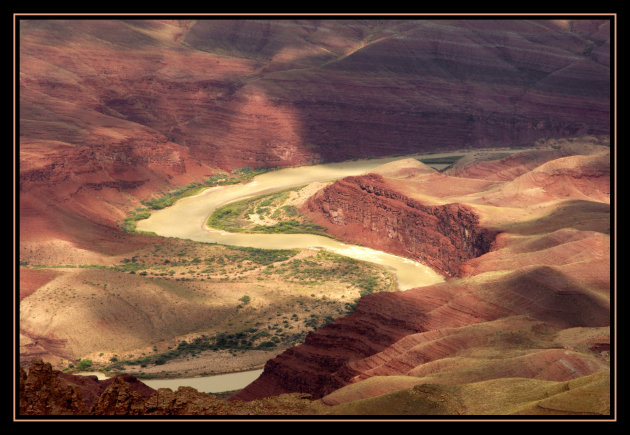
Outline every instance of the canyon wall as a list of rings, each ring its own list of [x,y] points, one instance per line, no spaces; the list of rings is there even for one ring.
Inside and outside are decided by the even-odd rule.
[[[145,198],[226,170],[243,167],[282,166],[374,156],[477,147],[531,145],[536,139],[591,134],[610,134],[610,24],[607,19],[576,23],[545,20],[261,20],[19,20],[19,180],[23,238],[58,236],[76,242],[81,240],[80,228],[96,221],[95,232],[107,231],[103,238],[120,237],[110,230]]]
[[[338,237],[420,260],[453,277],[444,283],[391,293],[370,294],[361,298],[353,313],[309,334],[303,343],[267,362],[262,376],[232,398],[249,401],[270,394],[294,392],[308,393],[330,405],[349,400],[373,397],[393,391],[392,382],[399,386],[413,381],[449,385],[512,378],[564,381],[609,370],[610,322],[610,243],[609,184],[604,182],[608,157],[607,147],[587,147],[585,154],[566,157],[564,153],[552,156],[543,149],[533,160],[539,165],[518,170],[514,163],[520,159],[497,156],[493,163],[487,155],[465,165],[480,178],[484,167],[489,174],[503,170],[505,180],[487,181],[432,173],[409,158],[386,170],[392,177],[371,174],[339,180],[312,196],[301,210]],[[569,217],[563,211],[565,207],[573,207]],[[588,211],[596,204],[598,214]]]
[[[381,175],[369,174],[364,176],[344,178],[320,191],[308,200],[302,209],[314,222],[323,226],[332,234],[348,241],[414,259],[430,266],[445,276],[459,276],[460,265],[489,251],[497,232],[479,227],[479,217],[469,207],[459,204],[427,206],[389,187]]]

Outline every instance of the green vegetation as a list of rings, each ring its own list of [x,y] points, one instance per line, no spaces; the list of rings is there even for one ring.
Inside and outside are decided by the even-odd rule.
[[[174,239],[164,239],[158,244],[128,253],[118,264],[67,266],[100,269],[109,273],[81,274],[85,287],[81,297],[89,300],[96,298],[100,304],[112,297],[121,298],[132,304],[136,302],[132,293],[119,287],[116,279],[110,280],[112,273],[132,274],[182,300],[203,303],[213,297],[212,292],[221,285],[217,281],[230,281],[237,293],[222,300],[228,316],[215,320],[209,320],[205,336],[165,349],[155,347],[145,354],[136,353],[135,357],[115,355],[91,368],[104,371],[123,372],[129,368],[135,372],[143,367],[164,365],[176,358],[196,358],[200,352],[228,351],[235,355],[252,350],[272,350],[283,349],[301,343],[309,332],[322,327],[339,317],[353,312],[360,294],[395,290],[395,279],[384,269],[367,263],[324,251],[276,250],[227,246]],[[29,265],[30,268],[48,267],[41,265]],[[88,364],[85,360],[81,366],[84,371]],[[73,366],[68,370],[79,370]],[[202,281],[215,281],[207,284]]]
[[[130,212],[130,216],[126,217],[121,225],[122,229],[128,232],[132,232],[136,231],[136,221],[149,218],[150,212],[145,208],[140,208]]]
[[[269,167],[258,167],[254,169],[247,167],[233,170],[231,174],[218,174],[212,177],[206,179],[201,182],[193,182],[187,185],[166,193],[159,197],[151,200],[144,201],[141,203],[154,210],[158,210],[170,206],[178,200],[185,197],[194,195],[206,188],[221,185],[237,184],[241,182],[250,180],[257,175],[267,172],[273,169]]]
[[[230,247],[232,252],[228,253],[221,257],[217,257],[217,262],[225,262],[226,259],[229,263],[236,262],[242,262],[244,259],[259,265],[269,265],[276,262],[285,261],[294,256],[300,251],[296,249],[291,250],[287,249],[263,249],[247,247]],[[205,260],[208,262],[209,258]]]
[[[141,201],[148,208],[138,208],[129,212],[129,216],[125,218],[121,224],[121,228],[127,232],[137,232],[135,223],[139,220],[146,219],[151,215],[148,209],[157,210],[173,205],[177,200],[187,197],[195,195],[207,188],[222,185],[237,184],[251,179],[257,175],[270,171],[275,168],[265,167],[257,167],[254,169],[247,167],[232,170],[231,174],[218,174],[203,180],[202,182],[192,182],[188,184],[149,200]]]
[[[254,328],[250,328],[245,330],[233,333],[220,333],[211,337],[203,335],[189,342],[182,340],[177,347],[164,353],[146,356],[140,358],[118,361],[104,368],[108,372],[114,370],[123,370],[126,365],[145,367],[150,364],[157,365],[163,365],[169,361],[182,357],[197,357],[200,352],[225,350],[234,351],[259,350],[267,350],[275,348],[282,342],[293,344],[303,340],[307,333],[291,334],[282,334],[282,338],[272,336],[270,332]]]
[[[84,359],[86,360],[80,360],[77,366],[76,367],[77,370],[80,371],[89,369],[92,365],[92,361],[88,359]]]
[[[391,278],[386,275],[380,275],[376,269],[358,260],[324,251],[320,251],[313,257],[301,260],[295,259],[275,269],[275,273],[283,275],[287,280],[296,280],[302,283],[323,283],[329,280],[336,280],[354,285],[359,288],[362,296],[378,291],[386,291],[393,287]]]
[[[230,203],[215,210],[206,223],[209,227],[231,232],[252,233],[267,233],[314,234],[331,237],[324,228],[311,222],[307,221],[305,217],[301,216],[295,206],[284,204],[290,192],[299,190],[305,186],[288,189],[269,195],[262,195]],[[278,222],[272,225],[255,225],[248,219],[251,214],[258,214],[262,219],[268,215]]]
[[[177,281],[190,281],[194,276],[198,279],[209,278],[211,273],[217,279],[222,275],[235,272],[239,274],[244,272],[271,265],[276,262],[286,261],[297,254],[300,250],[272,249],[264,249],[245,247],[227,247],[214,244],[199,244],[200,249],[189,253],[164,252],[160,255],[142,256],[136,256],[122,259],[120,263],[112,265],[90,264],[75,265],[71,264],[47,265],[39,264],[24,266],[33,269],[62,268],[98,269],[144,276],[172,278]],[[157,284],[166,284],[166,282],[156,281]],[[181,277],[186,274],[191,277]]]

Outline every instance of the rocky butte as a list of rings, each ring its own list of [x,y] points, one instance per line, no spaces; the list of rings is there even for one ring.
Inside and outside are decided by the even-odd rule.
[[[29,317],[20,319],[20,367],[16,374],[20,415],[430,415],[532,415],[611,416],[610,289],[611,267],[610,20],[484,19],[345,19],[333,20],[201,19],[195,20],[19,19],[19,167],[18,180],[19,300]],[[402,291],[374,293],[361,298],[353,312],[307,334],[302,343],[270,356],[259,379],[227,400],[190,389],[152,390],[130,374],[104,381],[77,377],[59,370],[86,356],[76,352],[83,346],[48,309],[92,307],[73,326],[81,331],[93,324],[106,336],[136,340],[134,352],[152,352],[197,331],[209,316],[210,305],[194,306],[201,284],[116,271],[96,269],[138,263],[174,241],[121,229],[121,222],[172,189],[245,168],[272,168],[370,157],[455,152],[462,156],[440,171],[414,159],[401,159],[366,174],[337,180],[314,193],[298,211],[339,239],[422,261],[447,278],[444,283]],[[151,289],[143,307],[138,304],[130,288]],[[89,357],[105,365],[115,353],[106,349]],[[181,305],[189,308],[185,323],[174,314]],[[142,318],[154,329],[134,328]]]
[[[432,267],[444,275],[450,277],[459,275],[459,266],[467,260],[487,253],[497,233],[478,227],[479,218],[468,207],[458,204],[451,204],[436,206],[427,206],[398,192],[387,189],[383,177],[375,173],[360,177],[348,177],[320,191],[308,201],[307,210],[315,216],[314,222],[330,226],[332,234],[369,246],[417,260]]]

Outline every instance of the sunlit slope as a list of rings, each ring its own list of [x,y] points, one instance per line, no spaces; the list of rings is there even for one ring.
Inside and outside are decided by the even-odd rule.
[[[362,399],[332,406],[328,413],[332,415],[381,415],[385,416],[468,415],[557,415],[610,415],[610,376],[606,371],[568,381],[558,382],[519,378],[506,378],[459,385],[445,385],[426,383],[420,378],[403,378],[377,377],[349,387],[347,391],[338,391],[339,396],[353,397],[353,393],[360,390],[369,390],[379,386],[386,390],[390,384],[400,386],[417,382],[415,386],[370,398]]]
[[[509,156],[470,155],[463,166],[473,178],[456,176],[449,169],[442,173],[424,171],[412,160],[384,168],[382,181],[373,184],[366,175],[360,200],[345,194],[347,181],[334,183],[325,189],[338,189],[332,200],[313,210],[321,214],[318,223],[351,242],[358,233],[371,244],[385,247],[407,230],[409,207],[421,208],[415,202],[434,206],[464,203],[479,216],[479,228],[491,228],[498,232],[488,251],[459,263],[459,276],[443,283],[392,294],[371,295],[362,299],[353,314],[316,332],[303,344],[269,362],[263,375],[234,398],[250,400],[270,391],[276,394],[284,392],[307,392],[333,405],[354,401],[343,410],[374,397],[400,390],[414,383],[433,384],[440,394],[457,394],[482,383],[510,392],[516,399],[510,404],[489,400],[463,406],[467,393],[434,405],[433,412],[420,403],[417,409],[438,413],[555,413],[605,412],[604,395],[565,396],[566,408],[537,406],[546,395],[519,396],[519,386],[550,385],[563,389],[560,383],[601,373],[602,384],[610,367],[611,278],[610,248],[609,151],[590,138],[568,142],[566,147],[541,149]],[[351,225],[355,203],[370,204]],[[404,414],[411,409],[400,402],[390,408],[392,414],[398,405]],[[406,205],[396,206],[388,198],[400,199]],[[378,405],[372,411],[356,408],[352,412],[377,412]],[[411,389],[398,394],[415,395]]]

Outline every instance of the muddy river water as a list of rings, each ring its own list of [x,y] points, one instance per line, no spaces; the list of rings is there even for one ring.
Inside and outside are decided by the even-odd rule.
[[[383,265],[397,277],[399,289],[403,290],[443,282],[444,278],[427,266],[415,261],[365,247],[346,244],[326,237],[307,234],[258,234],[230,233],[210,229],[205,226],[206,220],[215,209],[225,204],[249,197],[316,182],[325,182],[345,177],[364,174],[381,165],[396,160],[412,157],[420,157],[420,154],[411,156],[382,158],[282,169],[257,176],[250,183],[210,188],[195,196],[182,199],[170,207],[152,212],[150,217],[137,223],[137,230],[153,232],[161,236],[188,239],[196,241],[248,247],[274,249],[323,249],[356,259]],[[166,387],[174,390],[181,386],[191,386],[203,392],[214,392],[229,391],[243,388],[257,378],[263,370],[256,370],[240,373],[193,378],[159,379],[142,381],[153,388]],[[432,154],[423,157],[438,157],[442,155]]]
[[[365,247],[346,244],[323,236],[307,234],[260,234],[230,233],[210,229],[205,226],[206,220],[215,209],[225,204],[249,197],[315,182],[322,182],[367,173],[372,169],[381,165],[402,158],[398,157],[345,162],[283,169],[259,175],[247,184],[221,186],[210,188],[198,195],[182,199],[169,207],[153,212],[150,217],[137,223],[137,230],[153,232],[161,236],[188,239],[196,241],[248,247],[272,249],[324,249],[335,253],[385,266],[396,276],[400,290],[429,285],[444,281],[443,277],[427,266],[415,261]]]
[[[142,379],[141,381],[148,386],[156,390],[160,388],[169,388],[175,392],[181,386],[189,386],[195,388],[197,391],[207,393],[217,393],[242,389],[258,378],[263,371],[262,369],[202,377],[163,379]],[[91,376],[96,376],[100,380],[108,379],[108,376],[100,372],[80,372],[76,375]]]

